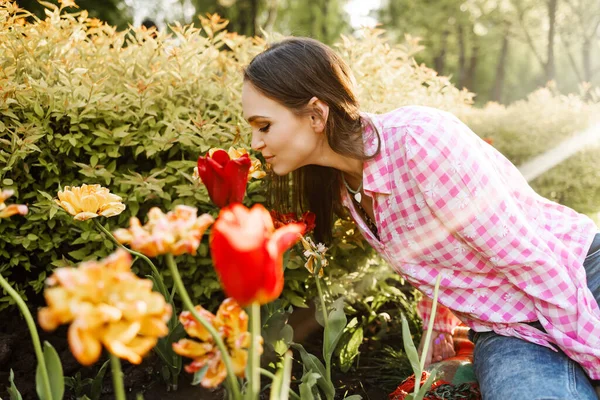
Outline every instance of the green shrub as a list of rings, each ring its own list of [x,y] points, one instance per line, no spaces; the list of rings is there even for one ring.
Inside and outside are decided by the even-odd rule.
[[[202,19],[202,28],[174,26],[172,36],[161,32],[156,39],[140,30],[119,31],[87,16],[86,11],[68,15],[60,9],[48,10],[46,19],[27,23],[13,3],[5,2],[0,7],[0,187],[15,189],[14,202],[26,203],[32,208],[28,217],[16,217],[0,223],[0,272],[25,296],[39,293],[49,272],[56,267],[108,254],[112,245],[87,222],[76,222],[52,201],[61,187],[99,183],[122,197],[128,208],[120,216],[101,221],[110,229],[125,226],[130,216],[143,218],[149,208],[157,205],[165,211],[182,202],[214,214],[218,211],[209,201],[205,188],[191,177],[196,158],[212,147],[249,146],[250,130],[242,116],[241,104],[242,68],[267,44],[265,40],[240,36],[224,30],[226,23],[215,16]],[[481,111],[471,107],[473,94],[456,88],[430,68],[416,64],[412,56],[421,49],[417,41],[409,36],[403,45],[392,45],[384,39],[380,30],[365,30],[360,37],[343,37],[335,47],[355,71],[358,92],[365,111],[384,112],[408,104],[428,105],[452,111],[463,117],[479,135],[493,137],[499,149],[518,162],[586,125],[594,107],[577,99],[553,97],[554,108],[541,109],[537,95],[514,107],[488,107]],[[216,305],[222,295],[204,242],[197,257],[185,256],[179,263],[187,287],[196,299]],[[356,230],[341,224],[331,254],[332,276],[339,276],[370,261],[374,254],[364,251],[364,243],[356,238]],[[305,299],[307,275],[296,265],[290,265],[285,296],[298,306]],[[266,201],[265,184],[260,181],[249,184],[247,203]],[[0,310],[9,305],[9,298],[0,298]],[[576,192],[564,185],[564,191]]]

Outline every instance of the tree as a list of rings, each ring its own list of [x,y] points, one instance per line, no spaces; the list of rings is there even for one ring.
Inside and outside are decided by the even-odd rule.
[[[123,0],[105,0],[101,1],[93,0],[75,0],[80,10],[87,10],[90,17],[97,18],[110,24],[115,26],[120,29],[125,29],[132,20],[131,13],[127,6]],[[16,0],[17,5],[21,8],[25,9],[34,14],[41,19],[45,18],[44,6],[36,0]],[[59,5],[58,0],[46,0],[47,2]],[[77,9],[68,7],[66,11],[77,11]]]

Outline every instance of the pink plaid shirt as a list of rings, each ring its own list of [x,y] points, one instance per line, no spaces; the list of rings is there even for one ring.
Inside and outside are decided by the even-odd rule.
[[[512,336],[550,348],[556,345],[586,370],[592,379],[600,379],[600,308],[587,286],[583,261],[598,229],[591,219],[568,208],[548,200],[535,193],[514,165],[451,114],[427,107],[409,106],[381,115],[363,114],[376,127],[382,140],[379,155],[365,162],[363,172],[364,192],[373,199],[373,208],[380,241],[371,233],[355,209],[347,191],[343,190],[343,203],[350,211],[366,239],[398,273],[427,296],[432,297],[437,276],[442,275],[439,298],[441,306],[435,328],[449,332],[461,321],[476,331],[494,331],[501,335]],[[377,147],[377,136],[370,127],[366,127],[364,138],[366,154],[373,154]],[[419,307],[427,323],[430,300]],[[525,323],[539,320],[547,334]]]

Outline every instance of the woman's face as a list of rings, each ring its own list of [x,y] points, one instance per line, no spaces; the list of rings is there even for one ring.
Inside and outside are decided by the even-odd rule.
[[[250,124],[252,128],[252,148],[262,153],[266,162],[270,164],[274,173],[278,175],[284,175],[295,170],[300,167],[313,163],[322,135],[315,132],[313,121],[310,115],[302,116],[297,116],[288,108],[262,94],[250,82],[245,82],[242,91],[242,104],[244,117]]]

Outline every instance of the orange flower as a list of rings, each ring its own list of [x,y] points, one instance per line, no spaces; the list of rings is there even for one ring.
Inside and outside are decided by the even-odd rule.
[[[179,320],[188,334],[199,341],[190,339],[182,339],[172,345],[177,354],[193,359],[192,363],[185,367],[187,372],[192,373],[198,371],[208,365],[208,369],[201,382],[202,386],[209,388],[217,387],[225,379],[227,374],[220,350],[215,343],[213,338],[201,323],[197,321],[188,310],[181,313]],[[222,338],[232,361],[234,373],[239,377],[244,377],[248,356],[248,350],[250,346],[251,336],[248,330],[248,316],[234,299],[228,298],[220,306],[216,316],[200,306],[196,306],[195,310],[212,325]],[[260,345],[257,350],[260,355],[262,352],[262,338],[260,338]]]
[[[5,200],[12,196],[15,192],[12,190],[2,190],[0,193],[0,219],[10,217],[17,214],[24,215],[28,213],[28,208],[26,205],[16,204],[6,205]]]
[[[100,216],[109,217],[115,216],[121,213],[125,210],[125,206],[122,202],[122,198],[114,194],[110,193],[109,189],[103,187],[97,184],[91,185],[84,184],[80,187],[73,187],[67,186],[62,190],[58,192],[58,198],[54,201],[77,220],[83,221]]]
[[[131,248],[150,257],[170,253],[175,256],[187,253],[195,255],[202,236],[208,227],[214,222],[214,218],[206,213],[197,218],[197,208],[183,205],[179,205],[165,215],[157,206],[149,210],[148,221],[143,227],[137,217],[130,218],[130,229],[119,229],[114,232],[115,239],[123,244],[129,244]]]
[[[138,278],[131,270],[132,258],[127,251],[120,249],[103,260],[82,262],[77,268],[68,267],[56,269],[46,283],[50,286],[43,292],[48,306],[41,309],[38,314],[38,321],[43,330],[52,331],[62,324],[71,323],[68,332],[68,341],[74,357],[83,365],[90,365],[97,361],[101,353],[102,345],[111,353],[134,364],[139,364],[143,356],[155,346],[159,338],[168,334],[167,322],[171,315],[172,310],[160,293],[151,291],[153,284],[151,280]]]

